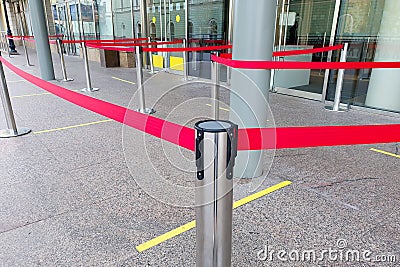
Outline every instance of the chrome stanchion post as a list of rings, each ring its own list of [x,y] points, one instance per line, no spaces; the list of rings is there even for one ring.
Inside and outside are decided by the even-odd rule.
[[[221,121],[209,120],[199,122],[195,124],[196,134],[196,165],[197,169],[196,178],[195,200],[196,206],[196,267],[220,267],[231,266],[232,232],[233,182],[233,168],[237,152],[237,125],[227,121]]]
[[[25,41],[25,37],[24,34],[21,38],[24,50],[26,60],[27,66],[33,66],[30,62],[30,61],[29,57],[28,52]]]
[[[61,80],[65,82],[72,81],[74,80],[69,78],[68,79],[67,74],[63,50],[62,40],[58,38],[57,37],[56,42],[60,58],[61,67],[63,76],[63,80]]]
[[[345,70],[343,69],[339,69],[338,72],[336,88],[334,102],[332,107],[328,106],[327,105],[326,109],[338,112],[342,111],[346,111],[349,109],[341,109],[340,107],[341,95],[343,86],[344,74]],[[341,62],[346,62],[347,56],[348,47],[348,43],[345,43],[343,49],[341,50],[340,61]]]
[[[220,119],[219,118],[219,94],[220,74],[220,65],[216,62],[214,61],[210,64],[212,64],[212,80],[213,84],[212,89],[212,104],[211,102],[213,113],[213,118],[216,120]],[[216,52],[215,55],[219,57],[219,52]]]
[[[150,65],[150,73],[152,74],[156,73],[154,71],[153,59],[152,52],[148,52]],[[151,37],[148,37],[148,42],[151,43]],[[149,48],[152,48],[152,45],[149,45]]]
[[[184,81],[188,81],[188,65],[187,67],[188,61],[188,53],[187,51],[183,51],[183,67],[184,77]],[[187,48],[187,41],[184,37],[183,42],[183,48]]]
[[[19,17],[19,21],[21,32],[22,37],[21,38],[25,54],[26,62],[27,62],[27,66],[33,66],[30,62],[28,52],[25,41],[25,33],[24,28],[22,23],[21,14],[19,14],[18,19]]]
[[[32,131],[31,130],[23,127],[17,128],[12,107],[10,98],[7,84],[4,72],[4,70],[2,62],[0,60],[0,75],[2,86],[2,90],[0,90],[1,99],[3,104],[3,109],[4,109],[7,126],[9,128],[1,130],[0,131],[0,138],[4,138],[15,137],[27,134]],[[0,58],[1,56],[1,51],[0,53]]]
[[[87,84],[86,88],[85,88],[80,91],[90,92],[97,91],[100,89],[98,88],[93,88],[91,82],[90,72],[89,65],[87,48],[85,43],[84,40],[81,44],[83,56],[84,58],[85,67],[86,79]]]
[[[141,46],[137,46],[135,47],[136,57],[136,67],[137,81],[139,96],[139,102],[140,100],[139,106],[140,108],[136,111],[146,114],[150,114],[155,113],[155,110],[151,108],[146,108],[145,99],[144,87],[143,83],[143,79],[142,60],[143,50]]]
[[[231,84],[231,74],[232,72],[230,67],[228,65],[227,67],[227,85],[230,86]]]

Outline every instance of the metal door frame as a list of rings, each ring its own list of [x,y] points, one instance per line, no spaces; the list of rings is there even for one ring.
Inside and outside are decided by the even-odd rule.
[[[275,92],[280,93],[310,99],[325,102],[328,86],[330,70],[325,70],[324,80],[322,86],[322,94],[298,90],[289,88],[275,87]],[[335,5],[333,17],[332,22],[331,32],[329,42],[329,46],[334,45],[340,10],[342,0],[335,0]],[[286,45],[285,41],[283,44],[281,43],[283,31],[282,26],[280,26],[279,35],[279,47],[285,49]],[[332,51],[329,51],[327,55],[327,62],[331,62],[333,53]],[[282,6],[286,5],[286,0],[282,0]],[[281,14],[285,13],[284,12],[284,7],[282,7]],[[279,25],[278,17],[277,19],[276,25]],[[289,0],[287,5],[290,5],[290,1]],[[288,7],[287,11],[289,10],[289,6]],[[284,39],[286,39],[286,34]]]

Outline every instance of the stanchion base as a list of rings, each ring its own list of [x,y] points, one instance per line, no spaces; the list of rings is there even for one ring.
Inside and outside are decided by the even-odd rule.
[[[136,109],[135,111],[145,114],[153,114],[157,111],[155,109],[151,108],[145,108],[145,110],[143,111],[140,109]]]
[[[100,89],[98,88],[88,88],[90,89],[86,88],[81,89],[82,92],[92,92],[97,91]]]
[[[22,127],[17,129],[17,133],[14,133],[14,131],[9,129],[0,130],[0,138],[7,138],[16,137],[20,136],[25,135],[31,132],[31,129],[25,128],[26,127]]]
[[[36,65],[31,64],[27,64],[28,67],[34,66]]]
[[[62,82],[67,82],[74,81],[74,79],[70,78],[65,79],[59,80]]]
[[[191,81],[194,79],[191,77],[187,77],[186,79],[184,78],[180,79],[183,81]]]
[[[348,112],[349,110],[349,108],[341,108],[340,106],[338,111],[333,110],[333,106],[325,106],[325,109],[329,111],[338,112]]]

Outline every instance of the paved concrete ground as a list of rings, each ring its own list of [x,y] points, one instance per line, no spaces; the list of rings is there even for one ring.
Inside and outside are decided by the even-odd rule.
[[[0,140],[0,266],[195,266],[195,233],[193,229],[140,253],[134,247],[193,220],[194,210],[188,207],[193,199],[191,194],[194,181],[192,154],[114,122],[105,122],[57,131],[40,133],[40,131],[101,121],[105,118],[48,94],[7,70],[6,74],[18,125],[30,127],[36,133],[17,138]],[[370,147],[396,154],[396,144],[378,144],[374,145],[280,150],[266,152],[265,176],[257,192],[286,180],[293,181],[291,185],[272,193],[234,210],[233,245],[233,266],[400,266],[400,203],[399,168],[400,158],[371,151]],[[148,105],[156,104],[156,115],[181,124],[192,125],[196,119],[209,116],[208,98],[210,86],[197,80],[188,85],[181,85],[180,77],[172,74],[160,74],[146,85]],[[274,122],[278,126],[313,125],[336,125],[386,123],[400,123],[399,118],[352,110],[347,113],[333,113],[324,111],[321,103],[272,93],[270,100]],[[102,89],[90,95],[116,104],[133,108],[137,106],[136,97],[131,101],[137,86],[111,77],[136,82],[134,70],[120,68],[104,69],[96,63],[91,63],[93,85]],[[53,82],[73,90],[85,87],[83,61],[76,57],[66,57],[68,74],[76,80],[69,83]],[[254,185],[248,181],[235,179],[235,201],[251,194],[250,190]],[[8,59],[14,64],[35,75],[39,73],[36,55],[32,53],[31,60],[35,67],[26,67],[23,55]],[[350,256],[359,251],[363,256],[391,260],[392,255],[396,257],[396,262],[360,262],[346,256],[350,250]],[[156,186],[154,181],[163,181],[188,187],[187,191],[177,192],[164,191]],[[316,261],[301,260],[301,256],[315,252]],[[58,58],[54,55],[57,78],[61,78]],[[4,113],[0,111],[0,129],[5,127]],[[278,250],[285,250],[291,257],[281,254],[286,261],[279,259]],[[223,100],[228,103],[227,92],[223,90]],[[227,111],[221,110],[222,117],[227,118]],[[296,250],[300,255],[296,262]]]

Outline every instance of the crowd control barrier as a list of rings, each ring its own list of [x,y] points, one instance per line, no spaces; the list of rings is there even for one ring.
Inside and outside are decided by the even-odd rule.
[[[156,112],[153,108],[146,108],[145,100],[145,96],[143,79],[143,75],[142,64],[143,56],[142,47],[140,46],[136,46],[136,65],[137,79],[138,89],[140,101],[140,107],[138,111],[145,114],[151,114]]]
[[[233,170],[235,159],[237,152],[237,125],[227,121],[208,120],[196,123],[195,127],[196,131],[196,167],[197,165],[195,198],[196,208],[196,232],[197,240],[196,267],[223,266],[230,266],[231,262],[232,232],[233,183]]]
[[[149,54],[150,71],[151,74],[154,74],[155,73],[154,69],[154,65],[153,58],[151,54]],[[147,41],[149,42],[147,43],[151,43],[151,37],[149,37]],[[152,48],[152,45],[149,45],[150,48]]]
[[[85,42],[81,42],[81,46],[84,60],[85,67],[86,81],[86,88],[83,88],[82,91],[89,92],[97,91],[100,89],[98,88],[93,88],[92,86],[90,72],[89,65],[88,54],[86,44]]]
[[[0,130],[0,138],[16,137],[19,136],[27,134],[32,131],[30,129],[23,127],[17,128],[13,111],[9,94],[7,83],[4,72],[4,70],[2,62],[0,62],[0,77],[2,85],[2,90],[0,90],[0,93],[6,120],[7,125],[7,129]],[[0,53],[0,58],[1,56],[1,51]]]
[[[220,66],[217,62],[212,62],[212,73],[211,71],[212,76],[212,80],[213,84],[211,96],[212,103],[211,103],[213,114],[213,118],[216,120],[220,119],[219,118],[219,95],[220,74]],[[218,56],[218,52],[216,52],[217,57]]]
[[[63,75],[63,79],[62,81],[66,82],[73,81],[73,79],[67,77],[67,72],[65,64],[64,54],[63,49],[63,44],[61,39],[57,39],[56,41],[58,53],[59,53],[60,60],[62,73]]]
[[[188,81],[188,51],[184,50],[183,52],[182,50],[183,56],[183,65],[184,81]],[[183,41],[183,48],[186,49],[187,47],[187,42],[185,38]]]
[[[26,45],[26,38],[23,37],[21,38],[22,42],[25,55],[26,63],[27,66],[33,66],[30,62],[28,51]]]
[[[400,124],[349,126],[328,126],[261,128],[237,129],[236,125],[229,122],[216,120],[199,122],[193,129],[146,114],[132,110],[70,90],[43,80],[16,67],[1,56],[0,72],[3,85],[2,99],[5,106],[7,122],[14,136],[19,133],[16,129],[15,123],[9,115],[12,111],[2,65],[3,64],[18,75],[35,85],[74,104],[151,135],[195,152],[197,170],[196,179],[196,202],[198,206],[196,213],[198,226],[197,233],[197,266],[229,266],[231,262],[232,218],[232,170],[234,163],[234,159],[238,150],[260,150],[350,145],[381,143],[393,143],[400,142]],[[284,69],[319,68],[338,69],[361,68],[400,68],[400,62],[335,62],[331,63],[307,62],[244,61],[227,59],[217,55],[212,55],[212,60],[217,63],[224,64],[231,67],[255,69]],[[141,55],[141,49],[139,45],[137,55]],[[145,107],[144,101],[141,108]]]
[[[324,108],[337,112],[341,111],[345,111],[348,109],[341,109],[340,106],[341,97],[343,85],[344,75],[345,70],[343,69],[339,69],[338,71],[336,88],[334,102],[332,108],[331,106],[327,106]],[[348,43],[344,43],[344,47],[341,51],[340,60],[340,62],[346,62],[347,58],[348,47]]]

